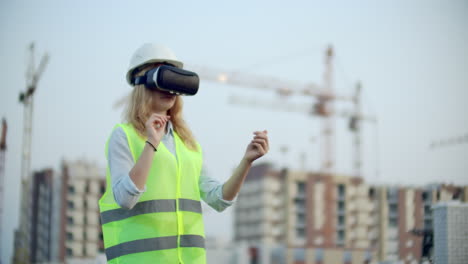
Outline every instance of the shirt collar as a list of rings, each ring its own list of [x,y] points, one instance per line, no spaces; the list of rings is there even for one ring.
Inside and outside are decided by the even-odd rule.
[[[173,135],[173,126],[171,121],[168,121],[167,124],[167,128],[166,135]]]

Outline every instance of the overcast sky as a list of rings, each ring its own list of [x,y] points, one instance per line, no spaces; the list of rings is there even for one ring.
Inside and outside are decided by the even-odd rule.
[[[35,96],[32,153],[32,169],[58,168],[61,160],[88,159],[105,167],[104,144],[114,125],[120,121],[120,110],[112,108],[113,103],[132,89],[124,82],[130,54],[144,42],[155,42],[167,45],[187,64],[268,76],[283,80],[323,83],[324,55],[327,45],[332,44],[336,53],[333,63],[335,90],[342,95],[352,95],[356,81],[361,80],[363,84],[363,110],[376,117],[379,124],[364,123],[364,177],[367,182],[420,185],[437,182],[468,184],[468,144],[452,145],[432,150],[428,147],[433,141],[465,135],[468,131],[467,99],[468,93],[468,1],[371,1],[322,1],[233,1],[229,2],[211,1],[5,1],[0,2],[0,76],[2,81],[0,97],[0,116],[6,118],[9,126],[4,199],[7,203],[2,222],[2,260],[6,264],[12,250],[14,229],[18,222],[20,182],[20,154],[22,135],[23,109],[18,100],[19,92],[25,89],[25,71],[27,63],[27,46],[32,41],[36,42],[37,60],[45,52],[50,53],[50,62],[41,79]],[[320,119],[301,113],[292,113],[228,104],[228,96],[237,95],[283,103],[273,93],[240,87],[218,84],[202,80],[199,95],[185,99],[185,117],[204,149],[206,166],[213,177],[224,181],[239,161],[255,129],[269,129],[271,152],[261,160],[300,169],[300,156],[305,152],[307,170],[318,170],[320,159]],[[345,119],[337,119],[336,151],[337,171],[346,174],[352,173],[352,138]],[[206,234],[228,238],[232,235],[232,208],[221,214],[208,211]],[[297,104],[312,103],[312,98],[290,97],[285,102]],[[335,105],[339,109],[351,109],[351,104],[342,102]],[[281,146],[289,146],[286,156],[280,153]]]

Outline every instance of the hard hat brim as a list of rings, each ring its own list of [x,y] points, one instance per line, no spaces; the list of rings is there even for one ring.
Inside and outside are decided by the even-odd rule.
[[[132,75],[134,70],[146,64],[157,63],[168,63],[173,65],[178,68],[183,68],[183,64],[181,61],[166,59],[151,59],[153,60],[149,60],[135,66],[131,68],[127,71],[126,79],[128,84],[133,86],[133,84],[131,82]]]

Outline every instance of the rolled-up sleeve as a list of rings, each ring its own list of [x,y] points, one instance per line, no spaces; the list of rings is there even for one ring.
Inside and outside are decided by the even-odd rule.
[[[125,133],[121,127],[117,127],[112,133],[108,145],[108,160],[111,177],[112,189],[115,201],[123,208],[130,209],[137,203],[140,197],[146,190],[146,184],[143,190],[138,189],[131,179],[129,175],[130,170],[133,168],[134,164],[133,158],[129,148],[127,139]]]
[[[201,198],[211,207],[217,211],[220,212],[224,210],[233,204],[234,200],[230,201],[223,199],[223,184],[208,175],[206,170],[207,169],[203,168],[200,176],[199,183],[200,190],[201,194]]]

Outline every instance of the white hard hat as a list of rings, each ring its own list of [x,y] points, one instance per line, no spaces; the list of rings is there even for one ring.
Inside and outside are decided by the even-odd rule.
[[[177,59],[174,53],[168,48],[162,45],[150,43],[146,43],[136,50],[130,60],[129,68],[127,72],[126,78],[128,83],[132,86],[132,75],[134,70],[139,67],[149,63],[166,62],[173,65],[178,68],[183,68],[183,63]]]

